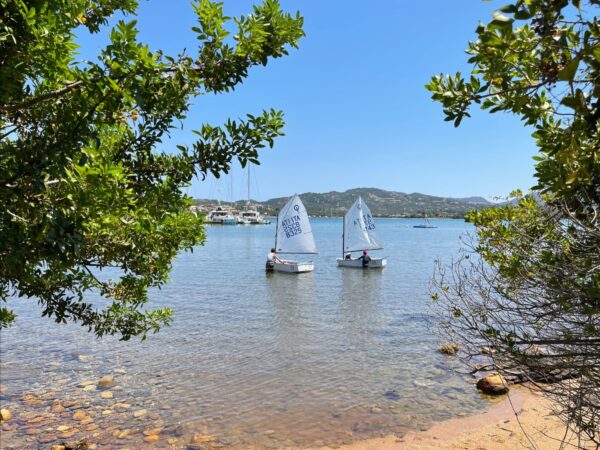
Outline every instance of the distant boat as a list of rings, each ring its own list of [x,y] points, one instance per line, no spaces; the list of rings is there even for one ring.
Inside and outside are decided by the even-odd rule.
[[[359,258],[355,259],[346,257],[353,252],[363,252],[366,250],[379,250],[384,249],[375,233],[375,224],[368,206],[359,197],[345,215],[343,221],[342,248],[343,246],[342,258],[337,258],[337,263],[339,267],[363,268],[382,268],[386,266],[387,262],[386,258],[371,258],[367,266],[363,265],[363,260]]]
[[[217,195],[218,207],[215,209],[210,211],[206,217],[206,221],[211,224],[230,225],[237,225],[237,219],[234,213],[229,209],[224,208],[221,204],[220,196],[221,188],[220,183],[217,186]]]
[[[286,204],[278,214],[275,238],[275,249],[277,255],[284,254],[316,254],[317,250],[307,212],[299,196],[295,194]],[[273,270],[277,272],[296,273],[309,272],[314,270],[314,264],[312,261],[300,262],[293,260],[282,260],[282,262],[274,262]]]
[[[243,224],[259,225],[260,224],[270,224],[271,222],[267,219],[263,218],[258,210],[252,208],[248,202],[246,205],[246,209],[238,214],[238,223]]]
[[[425,216],[422,224],[413,225],[413,228],[437,228],[437,226],[431,224],[431,223],[427,217]]]
[[[250,188],[251,184],[250,179],[250,165],[248,165],[247,180],[247,198],[245,210],[241,211],[238,215],[238,223],[243,224],[259,225],[262,224],[271,224],[270,220],[263,218],[259,212],[256,206],[252,206],[250,199]]]
[[[237,225],[237,220],[235,216],[232,212],[226,210],[222,207],[218,205],[217,209],[210,211],[206,218],[207,222],[212,224],[231,225]]]

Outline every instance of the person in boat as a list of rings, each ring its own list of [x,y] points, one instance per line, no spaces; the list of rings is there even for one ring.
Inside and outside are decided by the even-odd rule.
[[[266,269],[267,271],[271,271],[274,269],[275,263],[275,262],[284,263],[284,261],[282,260],[277,256],[275,248],[271,248],[271,249],[268,255],[267,254]]]
[[[349,253],[348,252],[345,256],[345,260],[351,260],[352,258],[351,254]]]
[[[368,254],[368,250],[364,250],[362,256],[356,259],[362,260],[362,264],[363,268],[367,268],[368,267],[371,260],[371,258]]]

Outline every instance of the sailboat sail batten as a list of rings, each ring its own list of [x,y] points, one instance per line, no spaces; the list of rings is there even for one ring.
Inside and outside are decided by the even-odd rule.
[[[359,197],[345,215],[344,220],[344,252],[351,252],[367,250],[378,250],[383,248],[376,234],[376,227],[371,213],[367,205],[363,203],[361,198]]]
[[[316,254],[317,250],[307,212],[299,196],[294,195],[282,209],[278,216],[276,236],[276,253],[282,253],[305,254]]]

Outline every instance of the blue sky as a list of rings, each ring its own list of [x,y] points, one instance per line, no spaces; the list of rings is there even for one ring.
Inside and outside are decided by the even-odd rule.
[[[479,195],[487,198],[504,195],[516,188],[526,189],[534,185],[532,156],[536,153],[531,131],[514,116],[476,111],[457,128],[444,120],[441,107],[432,101],[424,86],[435,73],[469,71],[464,51],[479,21],[489,21],[492,11],[505,3],[474,0],[447,1],[367,0],[282,1],[284,9],[291,11],[299,10],[305,19],[306,36],[289,56],[271,62],[267,67],[252,68],[248,79],[233,92],[197,98],[183,129],[175,134],[175,142],[165,144],[165,149],[174,148],[175,143],[192,143],[191,130],[206,122],[219,125],[229,117],[236,118],[271,108],[285,110],[286,136],[278,140],[273,150],[265,150],[261,155],[261,165],[253,170],[252,196],[261,200],[305,192],[322,192],[360,187],[376,187],[390,190],[456,197]],[[141,38],[153,49],[161,48],[173,54],[185,47],[191,54],[197,44],[190,27],[195,25],[195,18],[188,0],[150,0],[141,4],[137,19]],[[195,181],[188,193],[201,198],[220,196],[224,199],[245,197],[245,174],[237,166],[232,176],[217,184],[214,180]],[[251,11],[250,2],[239,0],[223,0],[227,15],[238,15]],[[82,56],[89,57],[96,53],[101,41],[81,35]]]

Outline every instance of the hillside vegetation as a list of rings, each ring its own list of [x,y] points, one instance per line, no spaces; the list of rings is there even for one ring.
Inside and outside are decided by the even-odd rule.
[[[325,193],[306,193],[300,194],[309,214],[313,216],[342,216],[359,195],[367,203],[373,215],[380,217],[449,217],[462,218],[470,210],[489,207],[493,204],[481,197],[456,198],[440,197],[416,193],[409,194],[372,188],[357,188],[341,192],[333,191]],[[287,201],[289,197],[280,197],[261,202],[252,201],[252,203],[257,204],[264,213],[275,214]],[[201,199],[196,202],[204,207],[218,204],[215,200],[209,200]],[[245,201],[232,202],[234,208],[240,209],[244,208]],[[224,205],[232,205],[232,203],[223,202]]]

